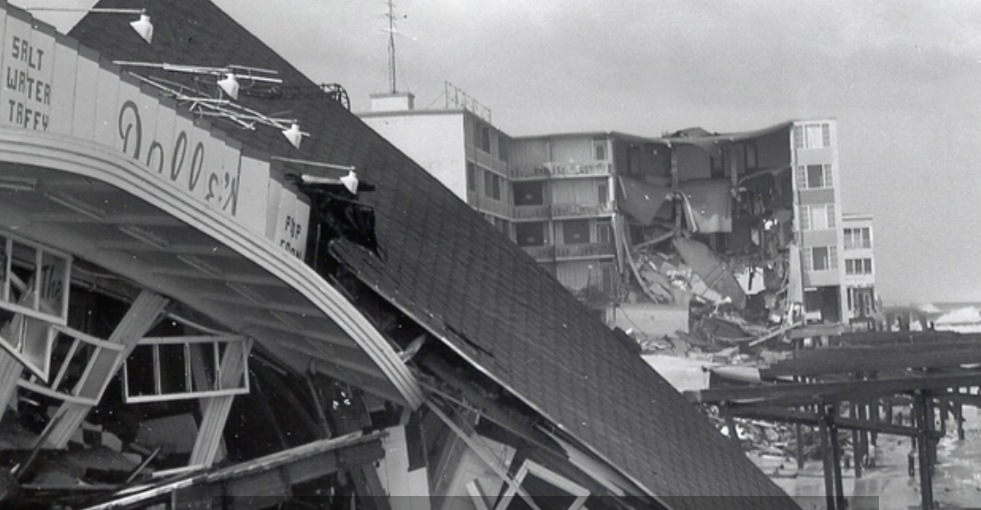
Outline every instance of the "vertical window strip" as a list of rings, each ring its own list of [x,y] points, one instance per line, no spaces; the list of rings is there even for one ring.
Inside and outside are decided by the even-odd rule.
[[[798,149],[804,148],[803,137],[803,126],[795,126],[793,131],[794,145],[795,148]]]
[[[806,167],[802,165],[798,165],[796,171],[797,188],[801,189],[807,189],[807,180]]]
[[[824,188],[830,188],[834,187],[834,183],[832,171],[832,165],[828,164],[823,165],[824,183]]]
[[[830,125],[826,123],[821,124],[822,132],[822,137],[823,147],[831,147],[830,130]]]
[[[807,271],[814,271],[813,253],[813,249],[805,249],[807,250],[802,250],[804,255],[804,269]]]
[[[826,210],[827,224],[828,229],[833,229],[836,227],[835,214],[835,207],[833,204],[825,205]]]
[[[828,265],[829,269],[837,269],[838,267],[837,246],[829,246],[828,249],[829,264]]]
[[[810,213],[810,206],[800,206],[800,212],[801,230],[811,230]]]

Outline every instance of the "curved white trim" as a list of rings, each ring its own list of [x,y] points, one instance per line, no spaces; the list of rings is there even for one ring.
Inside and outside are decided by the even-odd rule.
[[[367,353],[413,409],[422,405],[424,395],[421,386],[381,334],[355,306],[311,268],[293,256],[278,248],[270,241],[255,234],[216,211],[171,187],[151,174],[149,168],[109,147],[73,137],[0,126],[0,161],[43,167],[88,177],[110,185],[152,204],[168,214],[216,240],[247,259],[263,268],[301,294],[336,323]]]

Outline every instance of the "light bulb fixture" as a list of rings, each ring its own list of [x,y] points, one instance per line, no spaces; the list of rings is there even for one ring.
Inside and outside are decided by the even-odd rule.
[[[294,122],[291,124],[290,128],[281,131],[286,138],[295,148],[299,149],[303,134],[300,130],[298,124]]]
[[[225,77],[217,81],[217,84],[223,92],[233,99],[237,100],[240,88],[240,84],[234,74],[230,73],[225,73]]]
[[[117,14],[140,14],[139,19],[130,23],[131,27],[138,33],[140,37],[148,43],[152,43],[153,26],[148,15],[144,9],[88,8],[90,9],[80,8],[42,7],[27,7],[23,10],[30,11],[72,12],[98,13]]]
[[[147,14],[141,12],[140,18],[137,20],[130,23],[131,27],[137,32],[141,38],[145,40],[148,44],[152,42],[153,31],[154,27],[151,23],[150,18]]]
[[[351,170],[348,174],[344,176],[339,179],[342,185],[343,184],[352,194],[356,195],[358,190],[358,186],[359,182],[355,171]]]

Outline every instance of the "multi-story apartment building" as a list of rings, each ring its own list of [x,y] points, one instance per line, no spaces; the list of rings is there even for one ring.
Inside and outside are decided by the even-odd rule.
[[[855,322],[868,322],[878,310],[875,288],[875,279],[873,243],[873,219],[871,215],[865,214],[843,214],[843,242],[845,273],[845,281],[848,315],[849,320]]]
[[[584,301],[599,305],[640,297],[658,303],[684,303],[695,294],[705,301],[732,304],[764,323],[795,321],[838,323],[851,318],[844,284],[846,275],[835,123],[833,119],[791,121],[752,132],[717,134],[696,127],[657,137],[643,137],[614,132],[589,132],[510,137],[491,124],[489,113],[464,105],[451,109],[414,110],[408,94],[373,96],[372,112],[361,117],[486,217]]]

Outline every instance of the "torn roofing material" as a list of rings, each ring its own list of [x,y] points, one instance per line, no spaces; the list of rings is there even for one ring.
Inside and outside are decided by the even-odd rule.
[[[383,257],[342,238],[331,244],[331,253],[378,293],[441,339],[476,369],[483,372],[655,497],[686,496],[670,499],[670,508],[797,508],[796,504],[761,472],[643,360],[618,343],[606,326],[589,315],[576,299],[526,255],[431,176],[325,93],[294,97],[251,97],[243,93],[241,101],[251,108],[267,112],[291,112],[310,136],[296,149],[277,133],[237,129],[225,121],[228,135],[249,147],[272,154],[356,166],[359,177],[376,185],[376,191],[358,198],[374,208],[376,240]],[[156,0],[145,3],[152,13],[157,35],[150,46],[116,30],[117,19],[90,13],[70,34],[113,60],[152,61],[213,66],[242,65],[277,70],[286,85],[313,88],[318,86],[207,0]],[[132,7],[132,2],[102,0],[97,7]],[[756,496],[730,499],[699,496]]]

